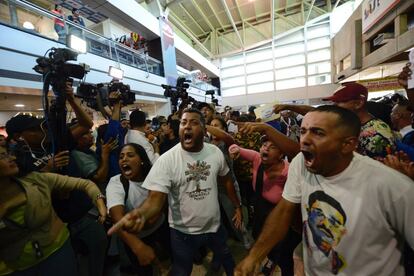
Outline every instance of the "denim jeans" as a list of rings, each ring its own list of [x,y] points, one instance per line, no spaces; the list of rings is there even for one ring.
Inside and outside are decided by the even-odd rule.
[[[106,233],[104,227],[95,220],[95,219],[88,215],[86,215],[74,223],[70,223],[68,226],[73,247],[76,253],[80,253],[86,257],[88,261],[89,274],[87,275],[94,276],[99,276],[103,275],[104,265],[106,254],[107,246],[108,242]]]
[[[211,249],[213,253],[222,263],[227,276],[233,275],[235,264],[229,248],[226,243],[227,238],[227,234],[223,226],[220,226],[216,233],[210,233],[194,235],[186,234],[171,228],[171,244],[173,259],[173,263],[171,275],[176,276],[187,276],[191,274],[193,262],[193,256],[201,246],[205,246]]]
[[[63,26],[56,24],[55,23],[54,28],[55,30],[58,35],[58,41],[65,44],[66,42],[66,34],[64,26]]]

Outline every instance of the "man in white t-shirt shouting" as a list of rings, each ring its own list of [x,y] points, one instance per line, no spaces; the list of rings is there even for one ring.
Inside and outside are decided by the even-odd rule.
[[[223,226],[220,226],[220,212],[219,208],[217,182],[225,185],[229,196],[235,207],[236,211],[233,220],[236,227],[240,227],[242,218],[240,204],[235,191],[224,156],[220,149],[212,144],[204,143],[205,125],[204,116],[196,109],[185,109],[182,116],[179,129],[180,143],[175,146],[159,158],[144,181],[143,187],[150,190],[149,196],[141,206],[124,216],[109,232],[110,234],[121,228],[131,232],[139,232],[148,220],[152,219],[160,213],[167,197],[169,206],[169,223],[171,230],[171,244],[173,264],[171,275],[190,275],[192,270],[192,260],[199,247],[204,246],[210,247],[223,266],[227,275],[233,275],[234,261],[229,249],[226,244],[226,234]]]
[[[358,144],[360,121],[353,112],[337,106],[321,106],[306,114],[302,122],[300,142],[301,152],[295,157],[290,165],[288,177],[281,200],[275,209],[270,213],[260,236],[246,258],[237,266],[235,275],[250,275],[274,245],[281,241],[287,232],[296,211],[301,207],[303,227],[303,246],[305,270],[307,275],[390,275],[404,276],[404,269],[401,262],[402,254],[401,248],[405,239],[412,247],[414,243],[414,199],[414,183],[407,177],[379,162],[354,152]]]

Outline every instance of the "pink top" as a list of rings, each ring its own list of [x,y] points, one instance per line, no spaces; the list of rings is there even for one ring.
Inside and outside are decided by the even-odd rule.
[[[285,159],[285,165],[280,175],[273,179],[269,180],[268,174],[264,170],[263,181],[263,187],[262,196],[267,200],[272,203],[277,204],[281,199],[284,186],[287,179],[289,164]],[[258,169],[261,163],[260,153],[252,150],[245,149],[236,145],[232,145],[231,147],[238,146],[240,153],[240,157],[253,163],[253,177],[252,184],[254,191],[256,188],[256,181]]]
[[[54,23],[55,25],[59,25],[63,27],[64,27],[64,22],[61,20],[57,18],[54,18]],[[62,11],[56,10],[52,10],[52,14],[53,12],[54,14],[63,18],[64,15]]]

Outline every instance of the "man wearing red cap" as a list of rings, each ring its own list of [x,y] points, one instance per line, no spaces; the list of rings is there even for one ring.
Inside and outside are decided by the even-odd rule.
[[[361,154],[375,159],[384,157],[395,150],[395,138],[391,129],[385,122],[372,116],[368,111],[366,107],[366,104],[368,96],[368,91],[365,86],[357,83],[346,83],[336,91],[333,96],[323,99],[334,102],[337,105],[352,111],[358,116],[361,122],[361,132],[359,138],[359,142],[357,151]]]
[[[395,137],[390,127],[383,121],[372,116],[368,111],[366,107],[368,92],[365,86],[354,82],[355,83],[345,83],[330,97],[322,99],[326,101],[331,101],[336,105],[352,111],[357,115],[361,123],[361,130],[357,152],[375,159],[383,158],[389,153],[393,152],[395,149]],[[313,110],[314,108],[310,106],[300,105],[276,105],[273,112],[277,113],[283,110],[290,110],[304,115],[309,111]]]

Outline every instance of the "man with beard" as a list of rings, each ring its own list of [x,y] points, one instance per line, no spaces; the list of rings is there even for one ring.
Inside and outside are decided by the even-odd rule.
[[[226,234],[224,228],[220,224],[220,213],[218,201],[218,183],[225,185],[230,199],[236,209],[235,215],[233,219],[236,227],[240,227],[242,219],[240,204],[235,191],[223,153],[215,146],[204,142],[205,128],[204,117],[198,109],[185,109],[182,116],[179,131],[180,143],[161,156],[153,166],[142,186],[150,191],[149,196],[139,208],[135,209],[126,215],[110,229],[109,234],[122,228],[131,232],[140,232],[147,221],[151,220],[161,212],[165,201],[168,195],[169,213],[169,223],[171,230],[171,244],[173,264],[170,275],[190,275],[192,270],[192,262],[194,254],[201,246],[206,246],[212,249],[213,253],[221,260],[227,275],[233,275],[234,261],[229,249],[226,244]]]
[[[357,146],[360,129],[360,120],[353,112],[337,106],[321,106],[306,114],[302,122],[300,142],[301,152],[295,157],[290,165],[288,177],[281,200],[267,218],[263,231],[247,257],[238,265],[235,275],[249,275],[275,244],[282,240],[287,232],[295,212],[301,207],[303,225],[303,246],[305,271],[307,275],[404,275],[404,270],[401,260],[402,254],[400,249],[404,239],[412,246],[414,242],[414,231],[412,227],[414,202],[414,185],[410,179],[374,160],[354,152]]]

